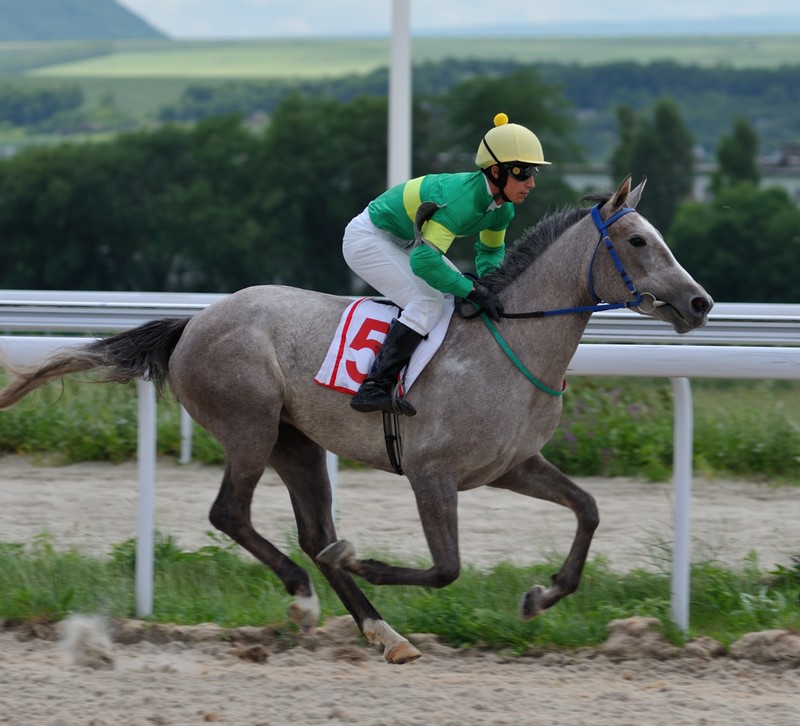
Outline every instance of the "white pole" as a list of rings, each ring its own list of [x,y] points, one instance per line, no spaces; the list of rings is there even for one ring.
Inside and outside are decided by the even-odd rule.
[[[410,35],[410,0],[392,0],[392,32],[389,86],[388,145],[388,186],[390,187],[405,181],[411,177],[411,68]]]
[[[181,435],[179,464],[190,464],[192,453],[193,422],[187,411],[181,405],[180,409],[181,415],[181,423],[180,427]]]
[[[155,388],[152,382],[137,380],[138,406],[138,455],[139,499],[135,573],[136,611],[138,616],[149,616],[152,612],[153,596],[154,519],[156,439],[156,401]]]
[[[671,612],[672,620],[683,632],[687,632],[689,627],[690,571],[690,523],[691,507],[693,442],[693,419],[691,387],[688,378],[671,378],[674,397],[674,454],[673,459],[674,481],[674,541],[673,554]]]
[[[334,520],[336,519],[337,507],[338,474],[339,462],[338,456],[329,451],[326,451],[326,461],[327,471],[329,478],[332,495],[332,502],[331,509]]]

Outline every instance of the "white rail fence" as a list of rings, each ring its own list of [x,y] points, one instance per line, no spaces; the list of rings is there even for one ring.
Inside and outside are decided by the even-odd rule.
[[[688,630],[693,422],[690,378],[771,379],[800,379],[800,305],[730,304],[716,304],[706,327],[687,336],[678,336],[667,325],[628,311],[595,312],[567,372],[571,375],[662,377],[671,379],[674,396],[674,469],[673,476],[675,507],[672,585],[672,619],[683,630]],[[129,329],[157,318],[191,316],[223,295],[0,290],[0,332],[16,334],[0,336],[0,347],[12,365],[34,365],[59,348],[83,344],[87,337]],[[138,469],[140,490],[136,580],[137,613],[148,616],[152,611],[154,499],[155,483],[155,394],[151,383],[138,382],[139,401]],[[190,460],[191,424],[187,416],[182,423],[182,462]],[[336,458],[328,457],[332,486],[336,486]],[[70,337],[55,334],[72,333]]]

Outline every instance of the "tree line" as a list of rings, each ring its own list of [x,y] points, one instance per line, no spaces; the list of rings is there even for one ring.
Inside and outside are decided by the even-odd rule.
[[[269,124],[259,132],[250,132],[237,116],[212,117],[189,127],[167,124],[155,129],[130,132],[104,142],[29,148],[0,163],[0,286],[8,288],[231,291],[254,283],[279,282],[339,293],[351,292],[351,276],[341,257],[341,235],[348,221],[385,188],[387,148],[387,99],[363,95],[345,103],[324,97],[293,94],[276,107]],[[416,173],[472,168],[472,157],[500,102],[481,82],[472,87],[480,101],[474,105],[471,96],[434,109],[414,108],[415,143],[413,167]],[[511,117],[521,121],[537,111],[537,129],[555,162],[569,153],[561,140],[570,121],[562,102],[529,70],[519,78],[506,80],[512,89],[516,80],[552,99],[553,111],[536,108],[535,95],[502,106]],[[542,205],[519,216],[518,233],[548,207],[574,201],[574,194],[556,172],[536,202]],[[457,127],[469,143],[463,146],[452,134]]]
[[[545,63],[528,64],[506,61],[448,59],[444,61],[415,64],[412,70],[412,83],[416,97],[424,101],[449,93],[460,83],[475,78],[498,79],[526,68],[533,68],[543,81],[559,90],[580,116],[576,123],[576,138],[592,157],[606,158],[614,143],[617,107],[624,104],[643,111],[665,96],[675,101],[697,144],[713,151],[722,131],[736,115],[741,115],[754,126],[769,129],[771,143],[765,151],[772,151],[779,143],[795,141],[800,135],[800,118],[796,113],[796,90],[800,85],[800,64],[770,69],[737,69],[723,66],[708,68],[663,61],[644,64],[621,62],[592,65]],[[158,117],[165,121],[195,121],[219,114],[236,112],[250,115],[259,112],[269,114],[293,91],[348,101],[360,95],[387,96],[388,72],[384,67],[368,74],[321,80],[248,80],[217,83],[199,82],[188,86],[177,101],[162,108]]]
[[[341,257],[341,236],[346,223],[386,186],[387,103],[385,97],[361,95],[343,102],[320,94],[290,94],[275,107],[268,125],[257,131],[248,130],[238,115],[210,117],[190,126],[172,124],[122,134],[103,142],[30,148],[0,162],[0,288],[229,292],[251,284],[282,283],[342,294],[353,293],[353,279]],[[611,158],[615,183],[628,173],[649,177],[641,211],[663,231],[678,257],[718,301],[796,302],[799,291],[789,261],[798,257],[800,219],[797,206],[782,190],[758,188],[757,136],[747,119],[739,118],[719,144],[713,203],[691,201],[693,138],[675,101],[662,99],[647,109],[618,106],[616,142]],[[498,110],[535,129],[553,166],[542,171],[533,196],[521,207],[508,236],[511,241],[544,214],[579,202],[580,194],[564,181],[563,166],[579,156],[574,108],[558,87],[529,66],[498,76],[476,76],[457,83],[449,92],[414,102],[414,174],[471,169],[477,144]]]
[[[800,87],[800,64],[768,69],[688,66],[670,61],[647,63],[620,62],[591,65],[548,63],[524,64],[506,60],[450,59],[415,64],[412,70],[414,94],[420,105],[434,105],[461,83],[477,78],[496,79],[530,68],[547,84],[558,89],[573,109],[575,139],[591,162],[606,161],[616,142],[617,108],[625,104],[639,111],[650,108],[661,98],[669,97],[675,101],[697,145],[712,154],[720,135],[737,115],[742,115],[751,125],[766,131],[762,153],[770,154],[800,137],[800,117],[795,111],[796,88]],[[387,97],[388,69],[382,68],[367,74],[324,79],[198,81],[187,86],[178,98],[154,113],[159,122],[190,122],[233,113],[247,117],[272,114],[287,97],[296,93],[344,102],[363,96]],[[90,106],[53,108],[36,130],[66,133],[126,130],[144,121],[128,113],[108,111],[114,104],[113,96]],[[0,85],[0,105],[18,106],[37,91],[28,79]],[[74,81],[63,87],[80,89]]]
[[[0,124],[4,123],[14,126],[23,127],[34,126],[59,114],[71,111],[81,106],[84,102],[84,93],[78,84],[56,84],[37,86],[22,86],[5,81],[0,83]]]

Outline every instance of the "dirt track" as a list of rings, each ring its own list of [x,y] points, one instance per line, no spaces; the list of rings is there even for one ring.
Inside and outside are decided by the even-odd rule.
[[[74,546],[96,553],[106,552],[109,546],[136,536],[138,505],[138,482],[135,462],[120,464],[88,463],[57,467],[35,466],[25,457],[0,456],[0,541],[24,541],[48,531],[58,546]],[[763,569],[785,563],[800,550],[797,523],[800,519],[800,487],[773,488],[746,482],[694,480],[691,521],[693,559],[718,559],[735,566],[754,553]],[[505,492],[482,488],[462,494],[459,501],[459,525],[462,560],[484,567],[507,559],[523,565],[567,552],[576,526],[573,514],[563,507]],[[589,555],[605,555],[614,569],[626,570],[636,567],[666,567],[673,535],[673,489],[670,483],[647,483],[625,478],[606,479],[589,477],[575,480],[596,497],[602,519]],[[401,557],[428,557],[411,489],[404,478],[376,471],[340,471],[337,492],[337,527],[340,535],[352,541],[361,553],[382,552]],[[160,460],[157,469],[155,513],[157,530],[173,535],[182,547],[196,548],[210,543],[208,513],[222,479],[222,468],[191,464],[183,467],[172,460]],[[261,533],[281,547],[296,530],[286,489],[273,473],[268,471],[257,488],[253,508],[253,520]]]
[[[425,638],[420,643],[423,659],[405,666],[387,666],[376,649],[364,646],[347,621],[338,621],[304,646],[282,652],[269,643],[264,650],[220,641],[218,634],[201,628],[161,643],[141,641],[110,646],[111,669],[79,665],[57,640],[20,640],[18,632],[0,633],[0,724],[31,726],[190,724],[214,722],[247,726],[294,723],[395,724],[614,724],[720,724],[745,723],[793,726],[800,722],[800,667],[790,663],[766,664],[706,654],[666,658],[645,657],[642,643],[618,661],[598,652],[509,659],[491,653],[453,651]],[[0,518],[3,541],[29,541],[34,535],[49,531],[56,546],[78,546],[97,553],[136,534],[136,465],[85,464],[55,468],[37,467],[18,457],[0,457]],[[736,563],[755,552],[762,566],[784,563],[799,550],[795,524],[800,520],[800,488],[771,489],[744,482],[694,482],[692,529],[695,555]],[[572,514],[553,505],[482,489],[464,494],[459,508],[463,560],[482,566],[504,559],[527,563],[568,548],[574,528]],[[599,502],[602,522],[593,551],[609,558],[614,569],[661,565],[672,532],[671,487],[626,480],[581,479]],[[338,528],[362,550],[417,557],[427,555],[410,489],[402,478],[371,472],[342,473],[338,493]],[[218,468],[159,462],[156,510],[157,526],[187,548],[207,544],[207,513],[222,474]],[[255,498],[255,522],[280,545],[294,531],[287,496],[275,479],[267,476]]]

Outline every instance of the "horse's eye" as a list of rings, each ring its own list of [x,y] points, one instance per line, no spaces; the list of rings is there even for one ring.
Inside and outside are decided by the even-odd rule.
[[[633,235],[629,240],[629,242],[632,246],[637,247],[646,246],[646,240],[642,237],[638,235]]]

